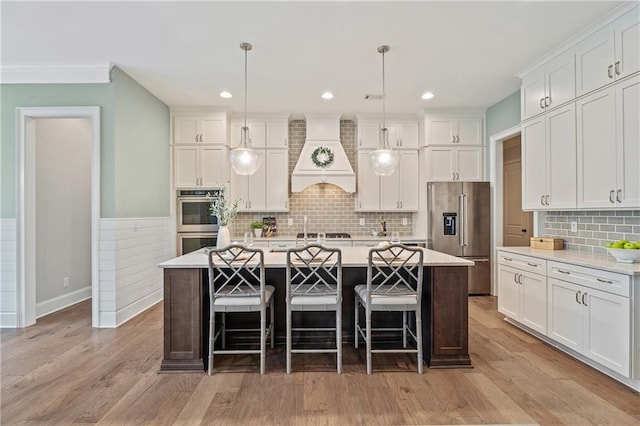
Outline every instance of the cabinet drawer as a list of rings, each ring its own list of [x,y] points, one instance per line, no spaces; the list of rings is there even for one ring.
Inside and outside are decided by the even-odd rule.
[[[514,267],[524,271],[532,272],[538,274],[545,275],[547,268],[547,261],[543,259],[500,251],[498,253],[498,264]]]
[[[549,261],[547,267],[547,275],[554,278],[610,293],[626,297],[630,297],[630,289],[631,287],[630,276],[591,268],[551,261]]]

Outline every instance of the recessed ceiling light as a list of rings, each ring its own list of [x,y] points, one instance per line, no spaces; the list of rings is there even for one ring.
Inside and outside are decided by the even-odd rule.
[[[335,96],[332,93],[327,91],[322,94],[321,97],[326,100],[332,99]]]
[[[432,99],[434,96],[435,95],[431,92],[426,92],[420,97],[425,100]]]
[[[227,91],[224,91],[220,93],[220,97],[225,98],[232,98],[232,94],[231,93]]]

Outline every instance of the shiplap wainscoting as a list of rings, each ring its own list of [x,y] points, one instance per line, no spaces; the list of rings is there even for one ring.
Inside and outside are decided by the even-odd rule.
[[[173,218],[136,218],[100,219],[100,308],[100,327],[116,327],[163,299],[163,286],[162,269],[158,268],[157,264],[175,256],[175,224]]]
[[[0,327],[11,327],[13,328],[17,326],[17,290],[16,261],[17,252],[16,239],[16,220],[12,218],[10,219],[0,219]]]

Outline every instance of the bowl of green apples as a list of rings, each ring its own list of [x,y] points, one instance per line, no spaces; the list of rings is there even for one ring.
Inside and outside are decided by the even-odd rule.
[[[618,262],[623,263],[633,263],[640,262],[640,241],[632,242],[628,240],[618,240],[618,241],[606,244],[605,246],[607,250]]]

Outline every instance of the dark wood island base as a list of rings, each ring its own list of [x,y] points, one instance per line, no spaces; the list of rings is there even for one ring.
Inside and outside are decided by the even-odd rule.
[[[164,354],[159,373],[190,372],[204,373],[207,348],[207,341],[203,338],[208,335],[208,287],[207,268],[186,268],[172,267],[164,269]],[[468,351],[468,307],[467,302],[468,270],[467,266],[425,266],[423,282],[423,342],[424,360],[430,368],[456,368],[472,366]],[[343,339],[347,342],[353,342],[354,302],[354,285],[366,282],[366,267],[348,267],[343,267]],[[276,287],[275,324],[276,343],[285,343],[285,268],[266,268],[266,283]],[[308,312],[306,319],[313,321],[313,312]]]

